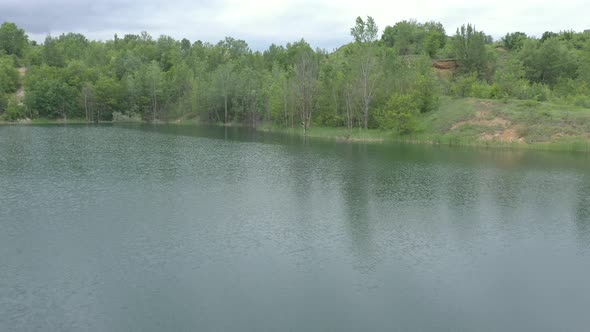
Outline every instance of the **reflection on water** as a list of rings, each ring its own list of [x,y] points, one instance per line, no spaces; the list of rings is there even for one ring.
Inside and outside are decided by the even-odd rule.
[[[590,322],[585,312],[590,303],[587,277],[590,273],[590,158],[584,154],[450,148],[427,146],[345,144],[234,128],[212,128],[188,126],[105,125],[97,126],[0,126],[0,275],[0,330],[126,331],[195,330],[399,330],[486,331],[509,330],[584,330]]]

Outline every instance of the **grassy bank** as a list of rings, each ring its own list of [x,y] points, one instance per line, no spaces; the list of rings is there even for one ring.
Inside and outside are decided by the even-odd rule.
[[[394,132],[375,129],[363,130],[355,127],[351,132],[345,128],[336,128],[314,127],[308,133],[309,137],[340,140],[375,142],[393,141],[417,144],[436,144],[454,146],[476,146],[500,148],[520,148],[550,150],[579,151],[590,152],[590,109],[568,105],[562,105],[546,102],[511,100],[502,101],[465,98],[460,99],[442,98],[440,107],[436,111],[419,115],[416,120],[416,132],[409,135],[399,135]],[[288,129],[263,126],[264,130],[281,132],[286,134],[303,135],[302,129]]]

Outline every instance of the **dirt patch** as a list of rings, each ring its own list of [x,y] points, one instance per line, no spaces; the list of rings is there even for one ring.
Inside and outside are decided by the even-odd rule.
[[[484,141],[513,142],[524,142],[524,138],[519,135],[518,126],[513,124],[511,121],[502,117],[494,115],[495,106],[493,102],[484,100],[473,100],[472,103],[475,109],[474,115],[471,119],[458,122],[451,127],[451,130],[456,130],[466,125],[474,125],[483,127],[487,127],[484,133],[480,134],[479,138]]]
[[[509,128],[491,133],[485,133],[480,135],[480,139],[484,141],[494,141],[508,143],[524,143],[525,139],[518,134],[518,128],[515,126]]]
[[[455,130],[465,125],[474,125],[490,127],[507,127],[512,123],[508,120],[500,117],[495,117],[491,119],[485,119],[485,115],[489,113],[483,113],[478,114],[478,111],[475,118],[470,120],[462,121],[455,123],[451,128],[451,130]]]
[[[17,68],[18,69],[20,80],[19,88],[18,88],[16,93],[17,101],[18,104],[21,105],[23,104],[23,100],[25,95],[24,84],[24,78],[26,74],[28,68],[24,67]]]
[[[441,60],[437,60],[433,61],[433,67],[440,70],[455,70],[458,66],[458,64],[456,60],[452,59],[443,59]]]

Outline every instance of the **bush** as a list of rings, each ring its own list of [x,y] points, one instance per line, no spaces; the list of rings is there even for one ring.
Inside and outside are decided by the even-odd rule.
[[[132,112],[128,114],[124,114],[121,112],[116,111],[112,113],[112,121],[115,122],[140,122],[142,121],[141,116],[137,114]]]
[[[416,100],[418,109],[422,113],[433,111],[437,109],[439,105],[439,94],[440,96],[439,88],[436,81],[434,77],[425,75],[420,75],[417,80],[415,89],[411,96]]]
[[[474,74],[470,74],[459,78],[455,81],[451,88],[452,93],[456,96],[461,97],[471,97],[483,99],[488,99],[493,97],[492,86],[491,86],[485,82],[478,80]]]
[[[378,111],[375,117],[380,128],[387,129],[394,129],[401,134],[409,134],[415,131],[417,126],[416,117],[419,113],[419,108],[415,99],[412,95],[401,95],[397,94],[392,96],[386,104],[385,107]]]
[[[574,97],[574,105],[587,108],[590,108],[590,96],[579,95]]]
[[[0,53],[0,93],[9,93],[14,92],[17,90],[19,78],[18,70],[14,66],[14,58],[7,56],[2,56]]]
[[[18,104],[13,100],[9,100],[5,111],[2,116],[4,120],[9,121],[14,121],[20,119],[25,118],[25,109],[23,105],[22,104]]]
[[[6,109],[8,105],[8,97],[4,94],[0,93],[0,114],[2,114]]]

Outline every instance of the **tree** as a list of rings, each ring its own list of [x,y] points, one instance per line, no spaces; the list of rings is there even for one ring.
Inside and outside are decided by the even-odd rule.
[[[31,69],[27,74],[25,81],[25,89],[26,91],[24,103],[32,114],[36,114],[42,117],[51,119],[60,118],[67,119],[79,115],[80,106],[78,102],[79,98],[79,92],[74,88],[67,84],[61,75],[61,72],[55,67],[42,66],[42,67]]]
[[[90,120],[90,116],[93,116],[94,112],[94,108],[95,98],[94,88],[93,84],[89,82],[85,82],[83,87],[82,90],[82,101],[84,106],[85,114],[85,119],[88,123]]]
[[[0,53],[4,52],[9,55],[14,55],[18,57],[23,57],[26,48],[28,44],[28,38],[23,29],[19,29],[16,24],[8,22],[4,22],[0,27]]]
[[[384,45],[395,49],[397,54],[403,55],[418,54],[425,53],[432,57],[446,44],[446,38],[445,30],[441,23],[432,21],[422,24],[413,19],[408,21],[402,21],[397,23],[393,26],[387,26],[384,30],[381,39]]]
[[[47,36],[44,43],[43,48],[43,53],[44,63],[50,66],[60,67],[64,67],[66,62],[65,57],[61,48],[58,43],[58,41],[50,36]]]
[[[426,32],[424,43],[424,50],[430,57],[434,57],[439,50],[443,48],[446,44],[447,36],[444,28],[442,24],[438,22],[431,21],[424,24],[424,28]]]
[[[369,16],[366,23],[358,16],[355,27],[351,28],[351,33],[357,44],[354,60],[354,64],[356,75],[357,86],[360,92],[362,107],[364,128],[367,129],[369,120],[369,111],[376,92],[377,82],[380,76],[378,68],[379,62],[376,54],[377,50],[372,44],[377,35],[378,29],[373,19]]]
[[[512,33],[507,33],[505,37],[502,38],[502,41],[505,48],[509,50],[515,50],[517,51],[521,49],[525,40],[528,38],[526,34],[522,32],[516,32]]]
[[[488,55],[485,46],[486,37],[484,33],[475,29],[475,27],[470,24],[459,27],[453,39],[453,46],[460,65],[459,69],[463,74],[472,72],[476,73],[479,78],[482,79],[487,77],[488,69]]]
[[[117,80],[113,77],[106,75],[101,75],[94,85],[94,96],[96,103],[97,113],[94,118],[95,123],[105,119],[110,119],[113,111],[118,111],[119,96],[121,95],[122,90]]]
[[[547,84],[551,86],[555,85],[561,77],[568,77],[575,78],[578,68],[578,60],[576,55],[573,51],[569,49],[566,42],[558,39],[557,36],[546,40],[542,43],[533,40],[529,40],[524,44],[522,49],[519,53],[519,57],[525,67],[526,76],[530,81]]]
[[[361,105],[363,116],[363,125],[366,130],[368,127],[370,113],[370,109],[377,90],[378,82],[381,77],[381,72],[379,69],[379,60],[376,53],[378,51],[372,47],[368,47],[364,48],[361,48],[357,54],[355,62],[356,82],[357,80],[356,88],[357,87],[361,101]]]
[[[304,135],[306,135],[311,125],[311,121],[314,103],[314,98],[316,94],[318,66],[314,58],[314,51],[303,41],[301,41],[303,47],[298,53],[294,67],[294,77],[295,93],[297,97],[299,112]]]
[[[151,101],[151,105],[152,121],[156,121],[158,114],[159,108],[161,105],[159,104],[162,91],[162,73],[160,68],[158,64],[153,60],[146,68],[145,77]]]
[[[377,37],[378,31],[378,27],[374,20],[371,16],[367,16],[367,20],[366,22],[359,16],[356,20],[356,25],[350,30],[355,42],[360,43],[369,43],[375,41]]]
[[[14,66],[14,61],[12,57],[4,56],[0,56],[0,95],[6,93],[11,93],[16,91],[18,86],[19,78],[19,74],[17,70]]]
[[[216,71],[213,74],[215,84],[218,88],[219,92],[224,98],[224,123],[228,123],[228,103],[229,95],[232,91],[234,80],[233,78],[234,74],[234,63],[226,63],[228,64],[223,64],[217,67]]]
[[[401,134],[410,134],[416,130],[416,117],[419,112],[414,96],[395,94],[389,99],[384,108],[377,113],[377,119],[380,127],[384,129],[394,129]]]

